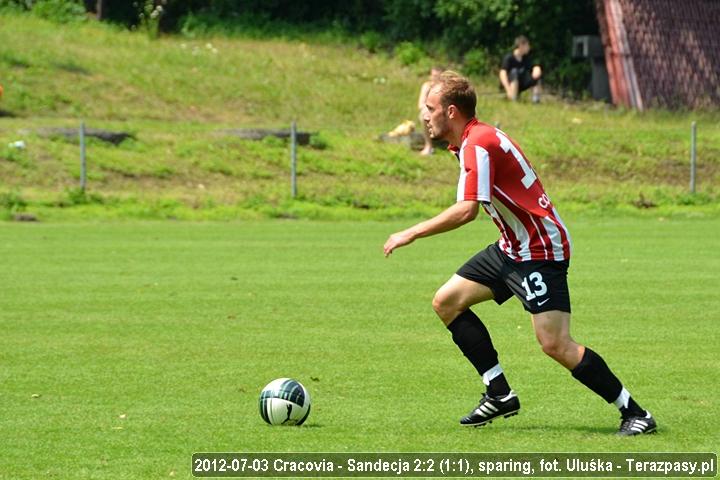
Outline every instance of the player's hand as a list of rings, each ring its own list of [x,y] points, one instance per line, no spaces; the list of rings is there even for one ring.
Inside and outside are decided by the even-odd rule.
[[[414,241],[414,236],[410,232],[406,231],[402,231],[390,235],[383,248],[385,257],[388,257],[395,249],[409,244]]]

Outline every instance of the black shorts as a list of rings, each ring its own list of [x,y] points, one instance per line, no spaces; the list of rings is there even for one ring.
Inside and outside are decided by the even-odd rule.
[[[525,70],[521,73],[516,69],[512,69],[508,74],[508,80],[511,82],[517,80],[518,82],[518,87],[519,93],[537,85],[540,79],[534,79],[532,76],[532,70]]]
[[[534,314],[554,310],[558,310],[570,313],[570,299],[567,281],[567,273],[569,266],[569,261],[534,261],[515,262],[504,254],[496,243],[489,246],[468,260],[456,273],[463,278],[485,285],[493,291],[496,304],[502,304],[514,295],[521,301],[526,311]]]

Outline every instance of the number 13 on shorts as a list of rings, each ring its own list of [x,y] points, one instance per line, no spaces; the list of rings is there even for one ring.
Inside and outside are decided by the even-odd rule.
[[[538,272],[532,272],[531,274],[524,278],[521,284],[523,286],[527,294],[525,299],[529,301],[542,296],[546,294],[548,290],[546,285],[543,281],[542,275]]]

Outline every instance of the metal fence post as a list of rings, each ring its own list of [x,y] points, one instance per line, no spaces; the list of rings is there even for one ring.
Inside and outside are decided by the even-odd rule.
[[[297,130],[296,121],[293,121],[291,125],[291,194],[292,198],[296,198],[297,194]]]
[[[696,188],[696,165],[697,159],[696,146],[696,135],[697,137],[696,121],[693,121],[691,125],[691,155],[690,178],[690,192],[695,194]]]
[[[87,176],[86,155],[85,134],[85,126],[84,122],[81,122],[79,131],[80,153],[80,189],[83,193],[86,190]]]

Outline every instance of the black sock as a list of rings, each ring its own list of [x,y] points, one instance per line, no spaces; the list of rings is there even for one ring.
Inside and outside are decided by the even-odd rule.
[[[503,372],[499,374],[491,380],[487,386],[487,394],[492,397],[504,397],[510,393],[511,389]]]
[[[617,399],[613,402],[620,411],[623,418],[626,418],[636,416],[645,417],[648,413],[640,407],[631,396],[629,392],[623,387]]]
[[[632,416],[638,416],[645,417],[648,413],[643,409],[636,403],[632,397],[629,397],[628,402],[628,407],[618,407],[623,417],[624,418]]]
[[[478,372],[482,376],[494,367],[499,366],[497,351],[494,348],[488,330],[481,321],[472,311],[468,309],[455,318],[447,327],[452,334],[453,340]],[[490,396],[503,396],[510,393],[510,386],[502,372],[487,383],[488,387],[487,392]]]
[[[631,416],[644,416],[648,413],[640,407],[623,387],[618,378],[614,375],[605,362],[596,352],[587,347],[580,363],[571,371],[574,378],[578,379],[582,383],[599,395],[608,403],[615,403],[624,418]],[[628,404],[624,405],[623,400]]]
[[[586,347],[585,352],[580,362],[571,372],[572,376],[603,398],[606,402],[611,403],[617,399],[621,392],[623,387],[618,378],[614,375],[605,362],[597,353]]]

